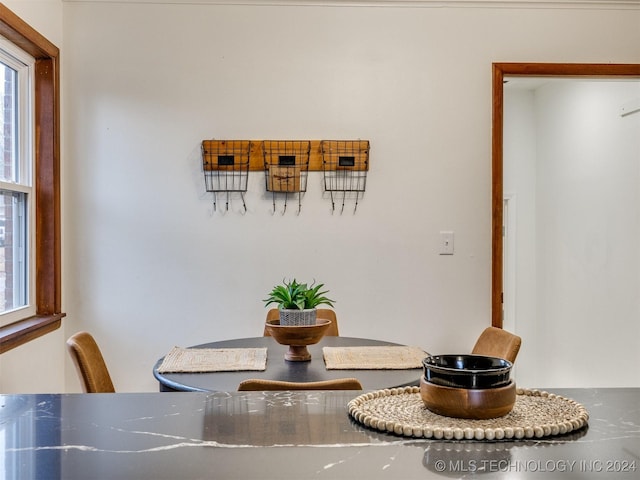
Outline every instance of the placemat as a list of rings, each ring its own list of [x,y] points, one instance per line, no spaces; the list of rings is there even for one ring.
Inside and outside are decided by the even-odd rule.
[[[393,388],[366,393],[355,398],[348,403],[349,414],[357,421],[367,427],[404,436],[453,440],[470,439],[480,440],[525,439],[559,435],[575,431],[587,425],[589,416],[585,407],[571,399],[543,391],[518,388],[513,410],[505,416],[493,419],[477,420],[446,417],[433,413],[425,407],[420,394],[420,387]]]
[[[267,348],[225,348],[219,349],[197,348],[183,348],[175,346],[166,356],[158,369],[158,373],[203,372],[230,371],[253,371],[266,369]]]
[[[327,370],[328,369],[410,369],[422,367],[422,361],[428,354],[418,347],[406,346],[357,346],[355,347],[323,347],[323,354]]]

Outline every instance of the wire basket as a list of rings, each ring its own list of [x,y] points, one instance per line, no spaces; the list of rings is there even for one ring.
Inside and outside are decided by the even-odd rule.
[[[266,186],[267,191],[289,193],[306,192],[310,152],[310,141],[263,141],[263,148]]]
[[[288,195],[297,193],[298,199],[298,213],[300,213],[302,192],[306,192],[311,146],[311,141],[273,141],[265,140],[262,144],[264,159],[266,190],[272,194],[274,213],[276,206],[276,195],[284,194],[284,207],[283,214],[286,210]]]
[[[227,192],[227,209],[230,192],[239,192],[242,198],[244,208],[246,209],[243,195],[247,190],[250,161],[251,142],[247,140],[204,140],[202,144],[203,167],[206,191],[214,193],[214,210],[216,203],[216,192]]]
[[[355,197],[356,209],[360,194],[366,190],[367,173],[369,168],[369,142],[365,140],[322,140],[321,147],[324,177],[324,190],[331,193],[332,205],[335,210],[334,192],[343,192],[343,202],[342,206],[344,209],[344,201],[349,192]]]

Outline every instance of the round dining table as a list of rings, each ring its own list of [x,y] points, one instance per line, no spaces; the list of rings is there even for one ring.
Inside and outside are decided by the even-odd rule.
[[[404,369],[377,369],[373,370],[357,369],[352,370],[340,369],[329,370],[325,366],[322,347],[386,346],[397,346],[401,344],[384,341],[362,338],[335,336],[325,336],[319,343],[307,346],[312,358],[308,361],[287,361],[284,357],[288,347],[277,343],[272,336],[263,336],[220,341],[198,345],[189,348],[267,348],[267,358],[266,369],[261,371],[227,371],[188,373],[159,373],[158,369],[165,357],[158,359],[153,369],[154,377],[158,380],[160,391],[164,392],[189,391],[193,392],[236,391],[241,381],[250,378],[287,381],[292,382],[311,382],[351,377],[358,378],[364,390],[375,390],[413,385],[419,385],[422,368]]]

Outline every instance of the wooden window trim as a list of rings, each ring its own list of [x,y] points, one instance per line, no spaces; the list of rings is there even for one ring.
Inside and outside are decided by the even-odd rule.
[[[0,2],[0,34],[35,58],[35,170],[36,174],[35,189],[36,301],[36,315],[0,327],[0,354],[59,328],[64,314],[61,310],[61,287],[60,182],[60,122],[59,49]]]

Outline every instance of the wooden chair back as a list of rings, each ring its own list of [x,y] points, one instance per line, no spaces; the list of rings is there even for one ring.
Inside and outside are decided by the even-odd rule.
[[[355,378],[341,378],[329,380],[312,382],[293,382],[272,380],[260,379],[248,379],[241,382],[238,387],[238,391],[275,391],[298,390],[362,390],[362,384]]]
[[[472,354],[478,354],[496,357],[505,359],[514,363],[521,345],[521,337],[500,328],[492,327],[487,327],[480,335],[472,351]]]
[[[66,343],[81,381],[85,393],[115,393],[115,389],[108,370],[101,352],[94,338],[88,332],[78,332],[69,338]]]

